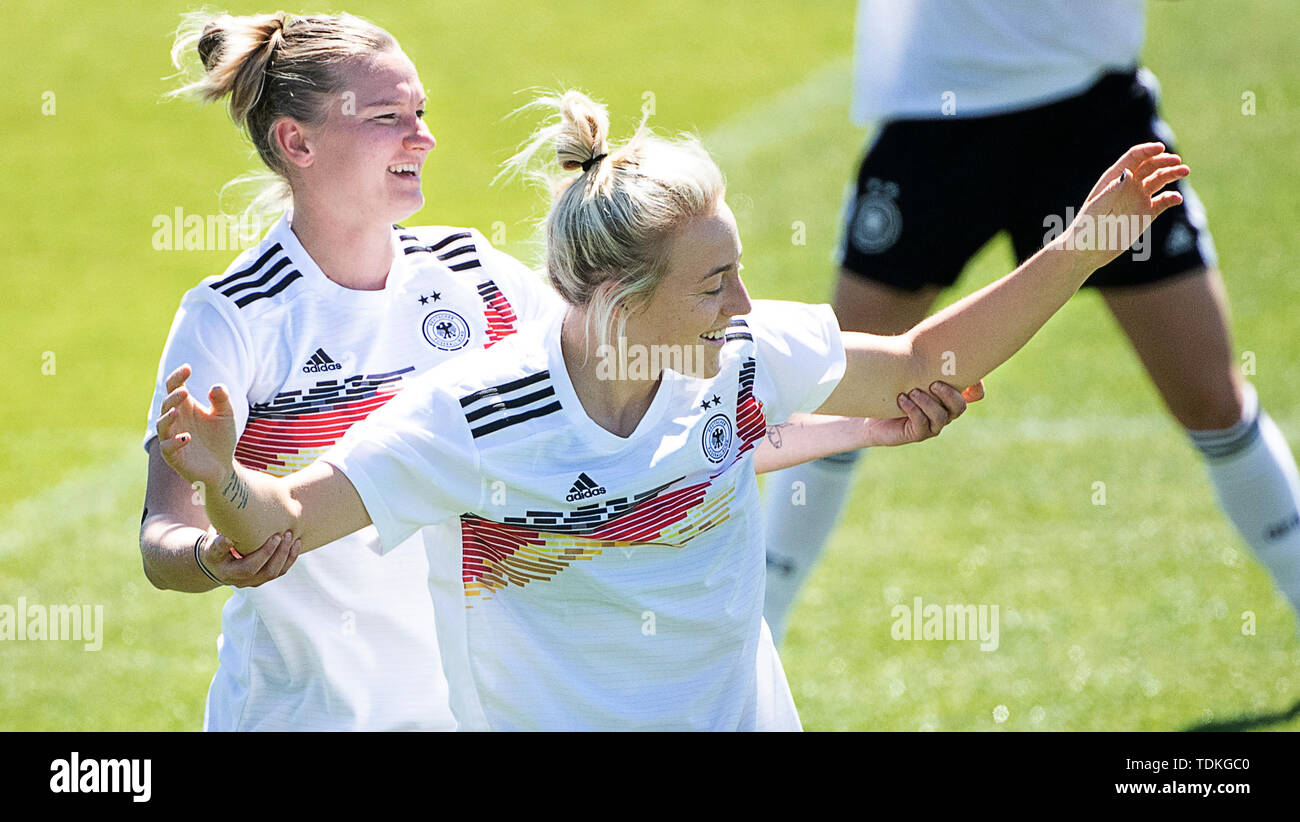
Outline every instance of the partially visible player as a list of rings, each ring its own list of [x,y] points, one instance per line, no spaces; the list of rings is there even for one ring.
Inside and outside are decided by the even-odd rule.
[[[1127,145],[1151,139],[1172,145],[1172,134],[1158,114],[1158,87],[1150,72],[1138,66],[1144,26],[1143,0],[862,0],[858,8],[854,116],[877,125],[845,214],[835,308],[845,328],[880,334],[897,334],[918,322],[979,249],[1000,230],[1009,232],[1018,260],[1026,260],[1068,221],[1071,209],[1091,186],[1094,168]],[[1226,296],[1202,207],[1187,183],[1178,184],[1186,200],[1139,238],[1132,250],[1096,273],[1085,285],[1097,288],[1171,411],[1201,455],[1222,508],[1294,608],[1300,609],[1300,481],[1293,454],[1279,429],[1261,408],[1255,390],[1235,367]],[[802,483],[804,506],[791,506],[788,494],[772,494],[765,504],[770,563],[765,614],[779,640],[798,592],[823,550],[850,491],[857,454],[849,453],[800,466],[770,479],[769,488]],[[1059,159],[1061,173],[1008,179],[1017,170]],[[1112,230],[1099,223],[1098,238]]]
[[[551,102],[560,114],[519,159],[552,144],[561,168],[572,171],[547,218],[547,274],[568,307],[543,327],[523,330],[489,349],[466,354],[418,379],[312,465],[281,479],[250,470],[236,462],[235,412],[225,390],[210,391],[210,412],[180,385],[164,401],[158,427],[161,454],[185,479],[208,484],[207,511],[220,530],[241,546],[257,546],[273,532],[293,530],[307,551],[374,524],[384,551],[393,549],[424,525],[442,524],[446,540],[426,539],[443,659],[457,721],[472,729],[795,729],[799,719],[762,623],[764,548],[752,456],[768,425],[807,412],[879,417],[892,412],[902,392],[939,378],[944,351],[957,351],[955,383],[973,384],[1019,349],[1095,269],[1119,253],[1074,249],[1077,224],[1015,272],[897,338],[843,332],[828,306],[750,301],[740,277],[740,241],[718,168],[698,144],[639,135],[620,147],[608,144],[608,113],[576,91]],[[1107,213],[1130,214],[1145,223],[1182,199],[1163,187],[1189,173],[1178,158],[1149,143],[1129,150],[1105,172],[1084,201],[1079,222]],[[664,369],[646,379],[611,378],[601,346],[616,339],[638,349],[703,347],[706,355],[681,373]],[[1051,164],[1019,173],[1051,174]]]
[[[297,559],[300,543],[290,535],[273,537],[261,550],[239,558],[206,520],[201,497],[220,490],[184,482],[161,460],[153,431],[164,398],[176,387],[164,381],[178,366],[195,391],[223,384],[236,415],[236,457],[243,466],[284,475],[313,461],[357,422],[390,400],[410,379],[451,358],[491,345],[561,306],[557,296],[521,264],[496,250],[474,229],[447,227],[394,228],[423,204],[419,177],[435,140],[423,120],[424,92],[414,68],[388,32],[349,15],[218,17],[191,15],[174,48],[178,68],[197,51],[204,71],[187,89],[210,101],[229,97],[231,114],[290,191],[289,209],[258,245],[184,295],[162,356],[145,441],[151,463],[140,542],[146,576],[159,587],[200,593],[224,584],[237,587],[223,610],[219,665],[208,695],[204,726],[210,730],[357,730],[454,728],[438,654],[424,545],[418,533],[382,560],[372,549],[378,536],[369,528],[343,538],[329,551]],[[845,448],[913,442],[933,436],[965,409],[965,399],[948,385],[900,401],[903,417],[878,420],[801,417],[772,430],[759,449],[775,468]]]

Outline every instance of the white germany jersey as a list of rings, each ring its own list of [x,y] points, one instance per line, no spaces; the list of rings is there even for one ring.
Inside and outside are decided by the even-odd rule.
[[[853,116],[861,124],[879,120],[991,114],[1029,107],[1081,92],[1106,71],[1136,65],[1144,37],[1144,0],[860,0],[857,14]]]
[[[447,539],[427,539],[443,663],[451,690],[453,710],[463,729],[691,729],[706,730],[799,729],[798,717],[782,670],[761,617],[766,559],[752,453],[769,423],[818,408],[843,375],[845,358],[837,322],[828,306],[761,302],[728,328],[718,377],[702,381],[665,370],[652,403],[634,432],[624,439],[600,427],[584,412],[564,367],[558,319],[545,330],[525,330],[488,351],[472,353],[415,381],[393,402],[356,427],[323,458],[340,469],[356,487],[387,549],[399,545],[423,525],[444,522]]]
[[[386,403],[414,377],[447,360],[490,345],[560,305],[554,293],[519,263],[493,248],[475,230],[440,227],[393,230],[395,262],[382,291],[345,289],[326,277],[301,246],[285,218],[220,276],[210,277],[184,296],[161,359],[144,445],[152,441],[166,374],[187,361],[194,369],[187,388],[204,402],[212,384],[226,385],[239,420],[236,459],[247,466],[280,476],[310,464],[358,421]],[[260,587],[235,590],[223,609],[218,668],[209,692],[205,723],[208,730],[454,729],[438,655],[422,537],[416,533],[386,558],[375,555],[376,532],[370,527],[319,551],[303,555],[283,577]]]

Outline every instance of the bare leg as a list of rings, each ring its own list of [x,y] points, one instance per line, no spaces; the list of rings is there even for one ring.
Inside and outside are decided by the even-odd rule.
[[[1228,313],[1225,289],[1217,269],[1201,269],[1191,274],[1142,287],[1100,289],[1103,297],[1154,382],[1170,412],[1184,428],[1192,431],[1226,429],[1241,420],[1244,380],[1235,366],[1230,336],[1227,325]]]
[[[927,286],[917,291],[908,291],[881,284],[841,270],[836,284],[833,306],[842,329],[884,335],[898,335],[910,329],[926,317],[942,289],[936,286]]]
[[[1228,309],[1221,279],[1216,269],[1203,269],[1189,275],[1148,287],[1103,290],[1103,297],[1130,340],[1172,414],[1183,425],[1202,454],[1222,509],[1268,569],[1294,609],[1300,610],[1300,477],[1292,451],[1278,428],[1259,406],[1256,393],[1236,369],[1227,324]]]
[[[767,476],[765,514],[768,561],[765,615],[777,643],[783,640],[790,611],[797,596],[839,520],[852,485],[853,472],[859,451],[802,464]],[[842,329],[883,334],[902,334],[925,317],[941,289],[929,286],[918,292],[904,291],[870,281],[846,271],[840,271],[833,305]]]

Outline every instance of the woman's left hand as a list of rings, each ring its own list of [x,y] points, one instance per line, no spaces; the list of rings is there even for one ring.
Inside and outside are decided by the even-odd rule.
[[[983,380],[961,391],[946,383],[938,381],[931,384],[929,392],[918,388],[906,394],[900,394],[896,401],[905,416],[891,419],[867,419],[864,424],[869,446],[895,446],[919,442],[936,436],[948,424],[964,413],[968,403],[981,400],[985,396]]]

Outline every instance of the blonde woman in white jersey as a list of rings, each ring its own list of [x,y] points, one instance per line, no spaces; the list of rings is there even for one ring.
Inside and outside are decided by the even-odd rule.
[[[418,532],[381,559],[374,528],[343,536],[329,550],[295,561],[301,544],[292,534],[271,536],[259,551],[238,557],[209,524],[198,500],[221,490],[184,481],[164,464],[152,431],[164,399],[183,378],[203,394],[222,384],[239,435],[234,455],[245,466],[278,475],[308,464],[357,421],[388,401],[413,377],[448,359],[492,345],[560,304],[552,291],[472,229],[392,226],[421,208],[420,171],[435,141],[423,119],[424,93],[414,68],[387,32],[352,16],[191,17],[176,41],[177,65],[196,50],[205,71],[188,89],[209,101],[229,96],[232,118],[246,130],[263,160],[292,191],[291,209],[260,245],[185,295],[163,352],[146,441],[150,467],[141,545],[146,575],[159,587],[199,593],[224,584],[237,587],[224,609],[220,664],[209,694],[204,726],[211,730],[345,730],[448,729],[455,726],[439,661],[424,544]],[[965,408],[962,397],[946,385],[902,405],[907,416],[888,420],[806,420],[763,444],[775,467],[861,444],[899,444],[931,437]]]
[[[1014,353],[1113,252],[1071,250],[1076,225],[1011,274],[896,338],[841,332],[829,306],[751,302],[739,277],[741,246],[718,168],[697,144],[638,135],[622,146],[609,145],[607,112],[576,91],[558,99],[559,121],[541,132],[534,147],[554,143],[559,166],[573,173],[547,216],[547,273],[568,307],[546,324],[433,370],[360,424],[317,463],[279,479],[235,463],[235,419],[227,394],[214,390],[210,412],[180,387],[166,398],[158,425],[161,454],[187,480],[208,483],[207,513],[240,546],[260,545],[273,532],[293,530],[306,552],[374,523],[385,551],[424,525],[441,524],[451,538],[427,542],[444,669],[460,726],[478,729],[763,729],[799,727],[783,676],[773,684],[762,669],[772,642],[761,621],[764,552],[752,453],[768,425],[796,412],[866,415],[890,413],[899,394],[938,375],[945,351],[957,351],[958,384],[975,382]],[[1182,199],[1162,189],[1189,171],[1157,143],[1133,147],[1100,177],[1080,215],[1124,213],[1146,222]],[[664,370],[645,381],[611,377],[606,347],[616,340],[628,346],[704,347],[705,355],[687,374]]]
[[[877,126],[846,209],[834,306],[845,328],[880,334],[897,333],[916,324],[980,248],[1000,230],[1009,233],[1017,259],[1025,260],[1058,233],[1092,180],[1093,169],[1122,147],[1153,139],[1172,146],[1173,133],[1159,114],[1159,88],[1152,73],[1138,66],[1144,35],[1144,0],[861,0],[858,10],[853,116],[859,124]],[[1296,611],[1300,609],[1300,474],[1287,441],[1236,366],[1229,327],[1227,298],[1204,211],[1189,185],[1174,184],[1186,198],[1122,255],[1092,276],[1084,287],[1096,288],[1127,337],[1171,413],[1202,457],[1222,509]],[[795,467],[775,480],[782,488],[799,481],[809,505],[793,507],[778,493],[766,503],[770,568],[765,613],[779,639],[798,591],[829,538],[852,485],[855,453]],[[1040,163],[1051,156],[1065,158],[1059,173],[1007,186],[1005,169]]]

